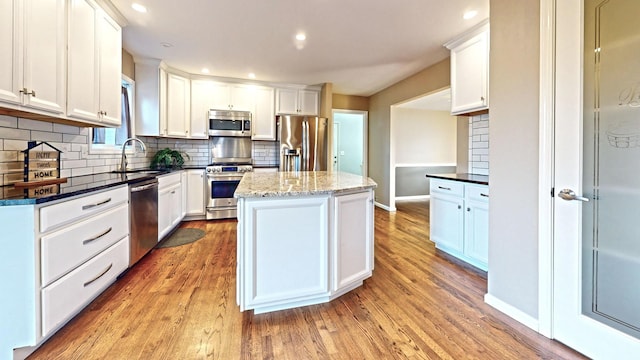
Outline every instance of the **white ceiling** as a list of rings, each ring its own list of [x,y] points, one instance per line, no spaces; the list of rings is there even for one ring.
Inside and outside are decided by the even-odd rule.
[[[138,13],[131,8],[132,0],[110,0],[129,22],[123,31],[123,47],[135,56],[162,59],[170,66],[194,74],[200,74],[203,67],[210,69],[210,75],[246,79],[251,71],[256,74],[256,81],[312,85],[328,82],[333,83],[333,93],[369,96],[447,57],[449,52],[441,45],[489,17],[489,0],[244,0],[135,0],[148,8],[148,13]],[[463,12],[477,9],[478,15],[470,20],[463,20]],[[308,36],[304,44],[297,44],[295,34],[301,31]],[[173,47],[163,47],[161,43],[170,43]]]

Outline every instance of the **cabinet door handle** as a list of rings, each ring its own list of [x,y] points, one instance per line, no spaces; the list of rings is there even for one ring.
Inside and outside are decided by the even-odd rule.
[[[489,195],[487,194],[481,193],[480,196],[485,197],[487,197],[488,199]]]
[[[108,199],[94,204],[90,204],[82,206],[82,210],[87,210],[98,206],[103,205],[111,201],[112,199],[110,198]]]
[[[444,190],[451,191],[451,188],[447,187],[438,186],[438,188]]]
[[[112,227],[108,227],[110,228],[100,234],[90,238],[83,241],[82,244],[85,245],[98,239],[106,235],[112,231]]]
[[[94,282],[101,278],[103,276],[112,268],[113,264],[112,262],[108,267],[99,274],[90,280],[84,283],[82,287],[86,287],[90,285]]]
[[[467,208],[467,212],[470,212],[471,209],[468,207]]]
[[[460,209],[463,207],[460,205],[458,205],[457,208]]]

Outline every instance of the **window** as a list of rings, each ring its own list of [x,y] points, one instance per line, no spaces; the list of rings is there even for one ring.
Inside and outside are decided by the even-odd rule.
[[[115,153],[119,154],[123,143],[126,139],[131,137],[135,134],[133,117],[134,111],[134,104],[135,82],[131,79],[123,75],[122,80],[122,89],[121,93],[122,111],[121,115],[122,119],[121,126],[117,128],[93,128],[91,134],[90,149],[90,153]]]

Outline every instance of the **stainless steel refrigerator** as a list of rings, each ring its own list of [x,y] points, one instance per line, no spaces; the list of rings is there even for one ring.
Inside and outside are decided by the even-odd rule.
[[[327,130],[328,122],[326,118],[312,116],[282,115],[278,117],[278,139],[280,142],[280,171],[326,171],[328,166],[327,161]]]

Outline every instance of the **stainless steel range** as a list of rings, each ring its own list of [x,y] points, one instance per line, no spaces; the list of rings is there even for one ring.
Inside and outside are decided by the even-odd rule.
[[[251,155],[252,145],[250,137],[238,137],[223,136],[210,138],[211,158],[211,164],[206,167],[207,191],[206,220],[216,219],[237,218],[237,201],[233,195],[244,173],[253,171]]]
[[[245,172],[252,172],[252,165],[248,164],[240,165],[212,165],[206,166],[207,188],[206,220],[215,219],[237,218],[237,200],[233,195]]]

